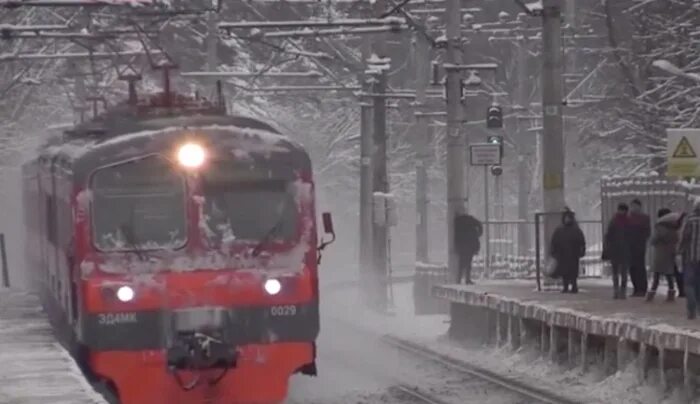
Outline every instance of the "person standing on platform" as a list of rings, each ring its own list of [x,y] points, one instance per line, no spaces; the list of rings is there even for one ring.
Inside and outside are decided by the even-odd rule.
[[[684,283],[686,294],[687,315],[689,319],[695,319],[697,314],[697,306],[700,295],[700,199],[695,199],[692,211],[685,220],[679,245],[679,252],[682,257],[683,267]]]
[[[576,221],[575,213],[567,208],[562,216],[562,223],[553,233],[550,245],[550,254],[556,261],[556,268],[552,277],[557,277],[561,276],[563,281],[563,288],[562,293],[578,293],[577,279],[579,274],[580,260],[585,254],[586,248],[585,236]]]
[[[647,281],[646,260],[647,244],[651,234],[650,216],[642,212],[642,204],[638,199],[634,199],[631,203],[631,207],[629,216],[631,257],[630,258],[630,275],[634,290],[632,297],[642,297],[646,296],[648,286]]]
[[[471,273],[473,257],[480,251],[480,243],[479,239],[483,232],[483,228],[481,222],[474,217],[468,214],[459,214],[455,217],[454,228],[455,238],[454,242],[456,251],[459,259],[458,265],[457,284],[461,284],[463,277],[467,285],[472,284]]]
[[[627,279],[630,261],[631,250],[629,241],[630,237],[629,232],[629,209],[628,205],[624,203],[620,203],[614,216],[609,223],[604,237],[603,244],[602,260],[609,261],[612,267],[614,295],[614,299],[626,299]]]
[[[682,263],[679,263],[680,260],[674,260],[674,278],[678,287],[678,298],[685,298],[685,291],[683,274],[682,269]],[[677,225],[680,240],[680,234],[681,234],[685,218],[686,218],[687,214],[686,212],[681,212],[678,220]],[[677,250],[677,258],[679,253]]]
[[[666,279],[668,284],[667,302],[675,300],[674,274],[674,269],[676,265],[676,251],[679,240],[678,229],[680,214],[672,213],[670,209],[662,208],[657,212],[657,220],[651,242],[653,257],[651,265],[653,273],[653,278],[651,288],[647,294],[647,302],[654,299],[659,283],[662,274]],[[683,284],[678,284],[680,290]]]

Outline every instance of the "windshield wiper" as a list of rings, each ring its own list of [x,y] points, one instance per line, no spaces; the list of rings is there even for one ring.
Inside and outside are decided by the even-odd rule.
[[[139,245],[139,241],[135,235],[134,231],[132,226],[125,223],[123,223],[120,227],[121,232],[123,233],[127,242],[131,248],[135,253],[141,261],[145,261],[145,256],[144,252],[140,249]]]
[[[277,219],[275,224],[263,237],[254,248],[252,252],[252,256],[255,257],[259,255],[260,251],[264,244],[268,242],[271,237],[276,233],[281,226],[284,221],[285,216],[283,212]]]

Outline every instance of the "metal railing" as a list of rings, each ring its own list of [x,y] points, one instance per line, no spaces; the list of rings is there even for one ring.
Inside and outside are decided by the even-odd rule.
[[[2,267],[1,269],[2,273],[2,286],[5,288],[10,288],[9,270],[7,262],[5,235],[2,233],[0,233],[0,256]]]
[[[490,238],[489,242],[482,237],[480,253],[474,258],[473,267],[473,274],[497,279],[514,278],[537,278],[538,256],[543,257],[545,242],[549,244],[549,240],[544,240],[543,231],[538,231],[536,221],[490,221],[482,224],[489,227]],[[587,250],[586,255],[582,260],[582,277],[598,277],[602,275],[603,266],[600,260],[603,239],[601,222],[594,220],[582,220],[578,222],[586,239]],[[488,251],[489,261],[485,260]]]

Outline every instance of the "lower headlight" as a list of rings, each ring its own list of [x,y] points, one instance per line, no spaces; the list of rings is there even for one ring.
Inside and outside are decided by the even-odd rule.
[[[271,295],[275,295],[279,293],[281,290],[281,284],[279,280],[275,279],[267,279],[264,284],[264,288],[267,293]]]
[[[120,301],[124,302],[128,302],[134,299],[135,294],[134,289],[128,286],[121,286],[117,291],[117,297]]]

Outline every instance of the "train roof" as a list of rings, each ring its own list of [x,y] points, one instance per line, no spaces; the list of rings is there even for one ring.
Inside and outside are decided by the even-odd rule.
[[[59,144],[47,145],[40,154],[40,159],[55,160],[57,164],[70,170],[80,180],[85,178],[97,168],[152,154],[162,154],[191,134],[206,133],[205,140],[216,151],[226,150],[249,153],[267,157],[274,155],[277,160],[301,169],[311,170],[310,160],[303,146],[283,135],[271,125],[253,118],[241,116],[195,114],[189,115],[139,118],[129,114],[111,114],[107,119],[87,122],[77,126],[72,130],[66,132],[65,141]]]

